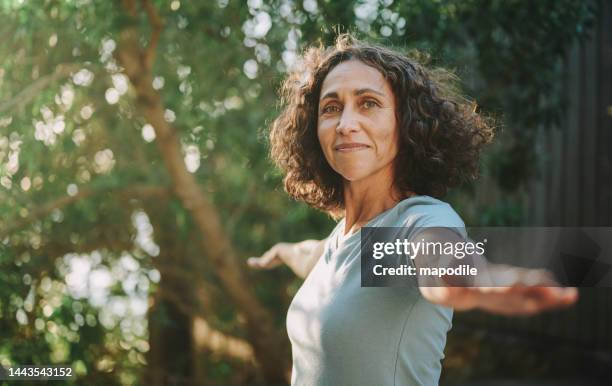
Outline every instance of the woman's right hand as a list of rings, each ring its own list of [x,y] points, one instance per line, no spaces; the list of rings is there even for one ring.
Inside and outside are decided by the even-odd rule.
[[[298,243],[290,243],[282,242],[275,245],[259,257],[251,257],[247,260],[247,264],[252,268],[257,269],[271,269],[284,264],[288,266],[297,276],[304,278],[308,275],[324,251],[325,240],[306,240]]]

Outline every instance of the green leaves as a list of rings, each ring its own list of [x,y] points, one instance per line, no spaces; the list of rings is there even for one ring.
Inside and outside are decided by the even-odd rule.
[[[284,72],[305,46],[319,41],[330,45],[338,32],[351,31],[384,44],[430,51],[432,64],[460,69],[466,91],[478,101],[482,110],[502,116],[508,135],[501,150],[490,157],[489,171],[506,191],[518,190],[530,172],[527,161],[532,160],[533,150],[529,141],[538,126],[555,127],[563,113],[560,85],[563,58],[572,43],[588,36],[595,10],[588,2],[562,1],[442,0],[383,1],[371,13],[365,1],[316,1],[316,11],[312,3],[279,1],[247,2],[182,2],[171,7],[169,2],[154,1],[164,22],[155,58],[153,86],[163,97],[166,118],[180,134],[184,155],[196,158],[200,165],[192,171],[205,191],[210,194],[238,251],[245,257],[258,254],[277,241],[324,237],[334,224],[327,216],[288,199],[282,189],[281,177],[267,158],[266,129],[277,113],[277,89]],[[117,83],[122,71],[113,55],[122,30],[136,26],[143,47],[150,41],[151,28],[141,7],[136,18],[128,16],[116,1],[46,1],[43,7],[29,2],[0,2],[0,33],[5,44],[0,45],[0,106],[56,73],[58,66],[76,66],[70,74],[50,80],[0,115],[0,120],[10,117],[10,123],[0,128],[1,171],[11,184],[0,183],[0,229],[15,222],[23,225],[0,241],[0,363],[48,363],[54,351],[94,373],[105,354],[125,363],[126,372],[137,377],[143,353],[124,341],[125,331],[98,323],[103,309],[80,299],[83,310],[75,311],[76,300],[66,293],[51,315],[44,314],[45,296],[37,296],[32,310],[23,310],[29,322],[24,326],[16,321],[17,304],[9,301],[52,274],[54,284],[66,279],[52,268],[66,253],[105,250],[105,264],[112,268],[125,252],[138,257],[144,266],[152,267],[155,259],[133,244],[139,233],[131,224],[133,212],[147,209],[151,217],[163,212],[156,224],[173,223],[169,235],[154,228],[153,237],[164,251],[192,242],[193,224],[187,210],[170,198],[121,195],[134,186],[167,186],[169,179],[156,145],[161,139],[142,134],[145,123],[137,111],[134,90]],[[283,321],[286,287],[292,283],[286,271],[272,275],[256,274],[260,297]],[[521,208],[506,201],[477,220],[490,224],[519,222]],[[217,310],[219,323],[233,330],[242,327],[240,318],[227,303]],[[231,368],[221,360],[211,373],[220,379],[230,379]],[[43,336],[51,321],[64,333],[46,341]],[[10,150],[18,155],[18,171],[7,175]],[[99,375],[101,382],[120,383],[119,374]],[[81,78],[74,75],[85,67],[93,78]],[[264,34],[258,24],[269,19],[271,24]],[[463,192],[456,201],[469,201],[469,192]],[[213,276],[199,279],[217,286]],[[75,318],[86,322],[74,331]],[[19,139],[19,151],[8,148]],[[27,252],[30,261],[20,261]],[[23,284],[27,274],[32,284]],[[72,96],[61,93],[71,88]]]

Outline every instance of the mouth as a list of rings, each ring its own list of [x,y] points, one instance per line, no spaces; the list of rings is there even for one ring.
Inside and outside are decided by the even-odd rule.
[[[352,152],[366,149],[371,147],[367,145],[362,143],[344,143],[334,147],[334,150],[341,152]]]

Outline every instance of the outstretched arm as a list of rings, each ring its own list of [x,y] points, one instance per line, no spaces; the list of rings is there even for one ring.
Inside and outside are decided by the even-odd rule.
[[[307,240],[296,243],[287,243],[283,242],[276,244],[260,257],[252,257],[247,260],[247,264],[252,268],[259,269],[270,269],[278,266],[284,263],[299,277],[304,278],[308,275],[320,257],[323,253],[326,239],[321,240]]]
[[[510,286],[502,287],[420,287],[420,291],[426,299],[434,303],[453,308],[458,311],[477,309],[496,314],[510,316],[531,315],[548,310],[568,307],[576,302],[578,295],[576,288],[568,288],[545,286],[527,286],[518,282]]]
[[[489,263],[482,255],[472,255],[460,260],[450,257],[417,255],[414,262],[417,268],[424,267],[452,267],[458,264],[468,264],[478,269],[478,278],[455,277],[419,280],[419,288],[422,295],[428,300],[434,303],[460,310],[480,309],[487,312],[504,315],[531,315],[547,310],[567,307],[575,303],[578,297],[577,288],[562,288],[550,272],[542,269],[530,269],[507,265]],[[442,231],[438,228],[434,233],[426,231],[419,235],[420,240],[437,242],[444,241],[459,242],[463,240],[460,236],[450,230]]]

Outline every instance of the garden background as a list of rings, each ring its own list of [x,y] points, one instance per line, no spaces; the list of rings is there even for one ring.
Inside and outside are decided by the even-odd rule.
[[[282,189],[282,177],[267,157],[266,129],[278,113],[278,87],[286,71],[308,44],[330,44],[341,31],[411,52],[430,65],[450,68],[460,77],[463,90],[478,102],[479,110],[497,119],[496,141],[483,156],[481,179],[452,191],[447,198],[469,225],[612,226],[612,7],[609,1],[434,0],[312,0],[186,1],[0,0],[0,365],[70,364],[78,376],[64,384],[101,385],[266,385],[286,383],[290,365],[290,348],[284,325],[286,310],[301,282],[286,267],[268,271],[250,271],[244,262],[278,242],[326,237],[335,223],[327,216],[289,199]],[[577,384],[607,379],[612,358],[612,293],[607,289],[581,289],[580,303],[573,309],[525,319],[503,319],[474,312],[456,315],[446,351],[442,381],[446,385],[501,379],[524,381],[576,380]]]

